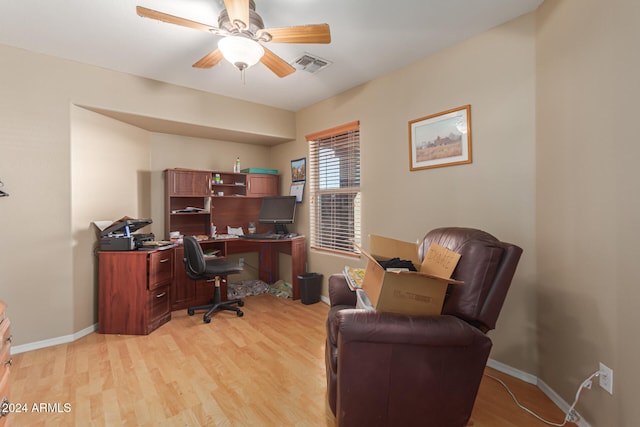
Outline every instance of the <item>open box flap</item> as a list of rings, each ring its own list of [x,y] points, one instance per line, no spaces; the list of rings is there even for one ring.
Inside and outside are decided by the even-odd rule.
[[[420,267],[421,272],[433,275],[439,277],[451,277],[460,259],[461,255],[447,248],[435,243],[431,243]]]
[[[379,260],[387,260],[398,257],[402,260],[408,260],[412,262],[417,269],[420,265],[420,262],[418,254],[418,244],[372,234],[373,235],[369,235],[369,244],[371,253]]]

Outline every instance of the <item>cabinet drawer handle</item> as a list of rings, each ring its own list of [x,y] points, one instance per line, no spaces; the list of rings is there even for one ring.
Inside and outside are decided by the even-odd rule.
[[[163,263],[170,261],[169,260],[169,258],[165,258],[167,259],[162,259],[158,262]]]
[[[4,362],[3,361],[3,366],[8,366],[6,365],[12,366],[12,358],[10,358],[10,359]]]
[[[0,418],[4,417],[9,415],[9,411],[10,403],[9,399],[7,397],[3,397],[1,402],[0,400]]]
[[[156,298],[160,298],[164,297],[167,293],[166,291],[160,294],[156,295]]]

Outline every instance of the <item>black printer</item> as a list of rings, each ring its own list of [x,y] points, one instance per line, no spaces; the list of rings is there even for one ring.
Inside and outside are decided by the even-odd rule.
[[[142,246],[145,241],[153,241],[154,237],[153,233],[143,234],[134,232],[152,223],[152,219],[124,219],[113,224],[102,231],[100,239],[100,250],[105,251],[127,251],[136,250]]]

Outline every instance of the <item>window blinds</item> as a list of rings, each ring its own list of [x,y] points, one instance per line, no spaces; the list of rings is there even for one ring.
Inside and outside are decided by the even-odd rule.
[[[310,212],[310,221],[311,247],[318,249],[350,254],[359,252],[353,243],[360,244],[361,240],[360,146],[359,129],[359,122],[353,122],[342,126],[307,136],[310,146],[309,179],[311,207]]]

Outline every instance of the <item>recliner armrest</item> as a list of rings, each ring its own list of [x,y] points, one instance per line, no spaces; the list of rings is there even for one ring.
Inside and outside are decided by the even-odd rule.
[[[455,347],[460,346],[468,346],[483,333],[459,318],[447,315],[418,317],[354,309],[347,309],[336,312],[331,320],[336,336],[340,341],[340,346],[355,341],[374,343]]]

